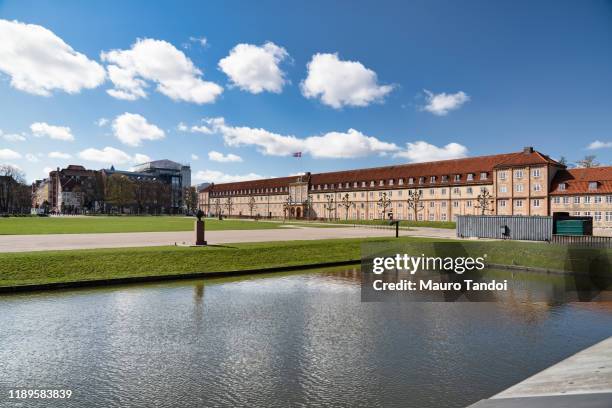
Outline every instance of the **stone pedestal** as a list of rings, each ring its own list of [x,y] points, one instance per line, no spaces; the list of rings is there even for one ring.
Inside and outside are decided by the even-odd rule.
[[[202,245],[207,245],[207,243],[205,240],[205,236],[204,221],[200,220],[196,220],[195,223],[196,240],[195,245],[199,246]]]

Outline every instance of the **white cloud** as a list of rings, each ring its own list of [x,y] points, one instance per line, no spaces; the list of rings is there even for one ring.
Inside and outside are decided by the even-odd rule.
[[[424,141],[418,141],[413,143],[407,143],[405,150],[396,153],[393,157],[398,157],[408,159],[409,162],[419,162],[434,161],[467,157],[468,149],[463,145],[456,143],[450,143],[442,147],[438,147]]]
[[[258,174],[254,173],[250,173],[242,175],[232,175],[223,173],[219,171],[211,170],[201,170],[196,173],[194,177],[195,181],[203,182],[220,183],[225,183],[232,182],[253,180],[260,179],[265,178]]]
[[[0,20],[0,71],[11,77],[11,86],[22,91],[43,96],[50,96],[53,91],[59,90],[72,94],[77,93],[84,89],[94,88],[100,85],[105,79],[105,71],[101,65],[82,54],[77,52],[51,31],[39,25],[22,23],[17,21]]]
[[[89,148],[79,152],[78,156],[82,159],[93,162],[97,162],[107,164],[121,164],[128,163],[133,161],[132,157],[128,154],[118,149],[111,147],[106,147],[102,149]]]
[[[196,37],[192,36],[188,39],[192,42],[198,43],[200,46],[205,47],[208,45],[208,41],[206,37]]]
[[[50,158],[63,159],[68,159],[72,157],[70,154],[57,151],[53,151],[48,153],[48,157]]]
[[[69,127],[62,126],[58,126],[50,125],[44,122],[35,122],[30,125],[30,129],[35,137],[48,137],[55,140],[70,141],[74,141],[74,136],[73,136]]]
[[[95,124],[100,127],[104,127],[105,126],[109,123],[109,119],[102,117],[95,121]]]
[[[8,160],[19,159],[22,157],[21,154],[17,152],[10,149],[0,149],[0,160]]]
[[[435,94],[427,90],[424,90],[426,96],[427,104],[422,109],[439,116],[447,115],[451,111],[457,109],[470,100],[470,97],[462,91],[452,94],[441,93],[439,94]]]
[[[603,142],[599,140],[595,140],[594,142],[590,143],[587,147],[587,149],[592,150],[606,148],[612,148],[612,142]]]
[[[281,135],[261,128],[237,127],[227,125],[222,118],[208,119],[214,131],[222,135],[226,144],[233,147],[244,146],[257,146],[260,152],[266,155],[281,156],[288,156],[295,152],[307,153],[316,158],[350,158],[361,157],[373,154],[383,154],[399,150],[398,145],[381,141],[374,137],[368,136],[354,129],[350,129],[346,132],[333,132],[301,138],[291,135]]]
[[[209,160],[219,162],[241,162],[243,161],[241,157],[230,153],[226,155],[223,155],[222,153],[215,151],[209,151],[208,156]]]
[[[198,133],[207,134],[212,134],[214,133],[210,126],[206,124],[189,126],[182,122],[180,122],[177,126],[177,130],[184,132]]]
[[[116,117],[112,124],[114,135],[123,143],[130,146],[140,146],[143,140],[157,140],[165,138],[165,132],[155,125],[150,123],[141,115],[126,112]]]
[[[194,160],[199,160],[199,156],[195,154],[191,154],[191,159]]]
[[[49,176],[49,174],[50,172],[55,170],[54,168],[50,167],[44,167],[42,171],[44,176]]]
[[[262,46],[258,46],[250,44],[238,44],[230,51],[229,55],[219,61],[219,67],[230,79],[233,85],[237,86],[242,90],[255,94],[265,91],[276,93],[280,93],[286,81],[284,72],[280,69],[279,64],[289,56],[285,49],[271,42],[267,42]]]
[[[4,133],[1,129],[0,132],[0,137],[1,137],[5,140],[11,142],[21,142],[26,140],[26,137],[23,135],[14,133],[10,134]]]
[[[337,54],[324,54],[318,53],[313,56],[307,67],[308,73],[306,78],[301,84],[302,94],[307,98],[320,98],[321,102],[336,109],[346,106],[366,106],[375,102],[381,102],[393,89],[394,85],[379,85],[376,73],[357,61],[344,61],[339,59]]]
[[[38,162],[39,160],[37,156],[31,153],[27,153],[25,156],[26,160],[30,162]]]
[[[146,163],[151,161],[151,158],[147,155],[138,153],[133,156],[132,161],[136,164],[141,164]]]
[[[128,50],[113,50],[101,53],[101,59],[108,63],[107,68],[108,74],[115,88],[107,91],[111,96],[119,99],[134,100],[147,96],[148,81],[155,83],[157,91],[174,100],[191,102],[199,104],[212,103],[222,93],[223,88],[215,83],[202,80],[202,73],[185,54],[166,41],[151,39],[140,39]]]

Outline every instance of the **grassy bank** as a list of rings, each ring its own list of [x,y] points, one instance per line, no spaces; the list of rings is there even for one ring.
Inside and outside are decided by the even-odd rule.
[[[400,226],[405,227],[428,227],[433,228],[456,229],[456,223],[448,221],[449,222],[441,221],[418,221],[400,220]],[[333,221],[336,223],[346,224],[365,225],[389,225],[389,220],[340,220],[338,221]]]
[[[51,234],[102,233],[140,232],[185,231],[191,231],[194,227],[194,217],[171,216],[87,216],[71,217],[22,217],[0,218],[0,235]],[[273,222],[258,222],[247,220],[226,219],[221,221],[216,219],[206,219],[206,230],[236,230],[269,229],[277,228],[283,223]]]
[[[233,244],[203,248],[175,247],[160,247],[59,251],[0,254],[0,286],[5,286],[146,276],[154,276],[200,272],[213,272],[234,271],[316,264],[360,259],[361,253],[361,243],[367,242],[377,245],[388,243],[419,245],[425,253],[431,253],[433,240],[414,238],[372,238],[368,239],[354,239]],[[487,241],[483,242],[463,242],[464,255],[477,256],[487,255],[487,262],[508,265],[518,265],[561,270],[566,268],[568,255],[566,248],[543,243]],[[612,251],[607,250],[608,260],[612,259]]]

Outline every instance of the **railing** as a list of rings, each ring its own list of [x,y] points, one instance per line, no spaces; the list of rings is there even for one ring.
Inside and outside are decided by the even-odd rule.
[[[596,248],[612,248],[612,237],[604,236],[580,235],[564,235],[554,234],[551,239],[551,243],[557,244],[577,246],[582,246]]]

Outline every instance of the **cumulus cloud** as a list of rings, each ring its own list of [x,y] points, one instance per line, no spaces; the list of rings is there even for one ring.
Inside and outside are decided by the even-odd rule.
[[[230,78],[232,85],[236,86],[242,90],[255,94],[265,91],[276,93],[280,93],[286,82],[285,75],[279,66],[282,61],[286,59],[289,55],[285,49],[271,42],[268,42],[261,46],[249,44],[238,44],[231,50],[228,56],[220,60],[218,65],[221,70]]]
[[[140,146],[143,140],[157,140],[165,138],[165,132],[155,125],[150,123],[141,115],[126,112],[116,117],[113,122],[112,125],[114,135],[123,143],[130,146]]]
[[[194,177],[195,181],[203,182],[216,183],[225,183],[232,182],[253,180],[260,179],[265,178],[260,175],[255,173],[251,173],[240,175],[236,175],[226,174],[222,172],[214,170],[201,170],[196,173]]]
[[[435,94],[428,90],[424,90],[426,97],[427,104],[422,109],[436,115],[441,116],[445,116],[451,111],[457,109],[470,100],[470,97],[462,91],[452,94],[443,93]]]
[[[0,160],[8,160],[19,159],[22,157],[21,154],[13,150],[4,148],[6,149],[0,149]]]
[[[214,133],[209,124],[209,123],[205,122],[208,120],[204,120],[205,124],[189,126],[181,121],[177,126],[177,129],[182,132],[186,132],[206,134],[212,134]]]
[[[100,85],[105,79],[105,72],[102,66],[81,53],[77,52],[51,31],[39,25],[22,23],[17,21],[0,20],[0,71],[7,75],[11,78],[10,83],[12,87],[32,94],[50,96],[53,91],[62,91],[72,94],[77,93],[84,89],[94,88]]]
[[[308,73],[306,78],[301,84],[302,94],[307,98],[319,98],[322,103],[337,109],[346,106],[356,106],[361,107],[370,105],[371,103],[383,101],[384,97],[393,90],[394,85],[380,85],[375,72],[357,61],[350,61],[340,60],[337,54],[326,54],[318,53],[313,56],[307,67]]]
[[[350,129],[345,132],[330,132],[320,135],[315,135],[301,138],[291,135],[283,135],[260,128],[230,126],[226,124],[223,118],[207,119],[212,129],[222,135],[226,144],[233,147],[246,146],[256,146],[260,152],[266,155],[281,156],[288,156],[295,152],[309,153],[313,158],[350,158],[361,157],[373,154],[384,154],[398,150],[398,146],[393,143],[384,142],[374,137],[365,135],[358,130]]]
[[[208,156],[209,160],[219,162],[241,162],[243,161],[241,157],[237,155],[229,153],[230,154],[225,155],[219,152],[215,151],[209,151]]]
[[[132,156],[121,150],[108,146],[101,149],[89,148],[79,152],[78,157],[84,160],[101,163],[109,165],[125,164],[128,163],[139,164],[150,161],[149,156],[138,153]]]
[[[70,154],[57,151],[53,151],[48,153],[48,157],[50,158],[61,159],[68,159],[72,157]]]
[[[26,140],[25,136],[21,134],[11,133],[4,133],[1,129],[0,132],[0,137],[5,140],[11,142],[21,142]]]
[[[399,152],[395,153],[394,157],[404,158],[411,162],[419,162],[434,161],[467,157],[468,149],[463,145],[456,143],[450,143],[442,147],[439,147],[424,141],[418,141],[413,143],[407,143],[405,149]]]
[[[70,141],[74,141],[74,136],[72,135],[70,127],[50,125],[45,122],[35,122],[30,125],[30,129],[35,137],[48,137],[55,140]]]
[[[109,77],[115,87],[107,91],[113,97],[126,100],[134,100],[148,96],[146,90],[150,82],[155,83],[157,91],[176,101],[192,102],[197,104],[212,103],[222,93],[223,88],[215,83],[202,80],[202,73],[185,54],[166,41],[151,39],[140,39],[128,50],[113,50],[101,53],[101,59],[108,63],[107,68]]]
[[[612,148],[612,142],[605,142],[598,140],[593,141],[595,142],[590,143],[587,147],[587,149],[592,150],[600,149],[605,148]]]

